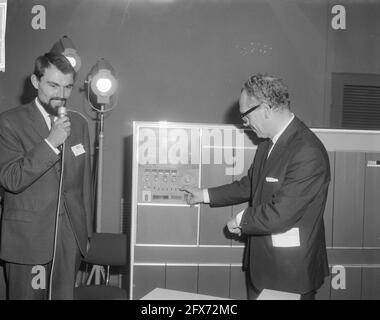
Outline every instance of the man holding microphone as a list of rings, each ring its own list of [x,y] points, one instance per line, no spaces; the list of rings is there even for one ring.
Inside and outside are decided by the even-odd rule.
[[[31,81],[37,92],[37,96],[31,103],[6,111],[0,115],[0,184],[5,188],[0,251],[0,257],[5,263],[8,299],[46,299],[50,276],[52,285],[51,299],[72,299],[76,274],[82,257],[86,254],[88,240],[92,232],[92,195],[89,133],[86,119],[77,112],[65,110],[66,101],[70,96],[75,82],[75,71],[68,60],[61,54],[50,52],[36,59]]]

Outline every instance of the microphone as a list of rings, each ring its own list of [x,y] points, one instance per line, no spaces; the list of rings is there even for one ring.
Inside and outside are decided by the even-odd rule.
[[[58,107],[57,114],[58,112],[58,118],[62,118],[66,116],[67,114],[67,110],[65,106],[62,106]],[[63,151],[64,144],[63,144],[59,146],[59,149],[62,153]]]
[[[65,106],[62,106],[58,107],[58,112],[57,110],[58,116],[58,118],[62,118],[67,115],[67,110]]]

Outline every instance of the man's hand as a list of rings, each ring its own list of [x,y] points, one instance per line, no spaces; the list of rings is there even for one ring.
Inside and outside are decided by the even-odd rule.
[[[186,192],[188,196],[187,199],[187,203],[190,205],[192,205],[205,202],[204,201],[203,194],[203,190],[199,188],[182,187],[178,190]]]
[[[241,229],[236,220],[236,217],[233,217],[229,222],[228,220],[227,226],[230,233],[237,234],[239,237],[241,234]]]
[[[54,122],[49,135],[47,138],[50,144],[56,148],[63,144],[67,138],[70,134],[71,130],[71,124],[69,119],[67,116],[63,116],[65,117],[59,118]]]

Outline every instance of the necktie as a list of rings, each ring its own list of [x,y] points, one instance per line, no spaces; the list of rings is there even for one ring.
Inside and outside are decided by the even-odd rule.
[[[262,162],[261,171],[262,171],[268,158],[269,152],[273,145],[273,143],[271,139],[268,145],[268,147],[265,153],[265,156]]]

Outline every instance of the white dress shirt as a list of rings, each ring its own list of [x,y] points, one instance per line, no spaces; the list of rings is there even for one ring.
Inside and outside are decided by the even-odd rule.
[[[273,149],[274,146],[279,138],[283,133],[289,125],[293,120],[295,116],[294,115],[292,112],[290,120],[286,123],[284,127],[273,137],[272,142],[273,144],[270,150],[269,150],[267,158],[269,158],[270,154]]]

